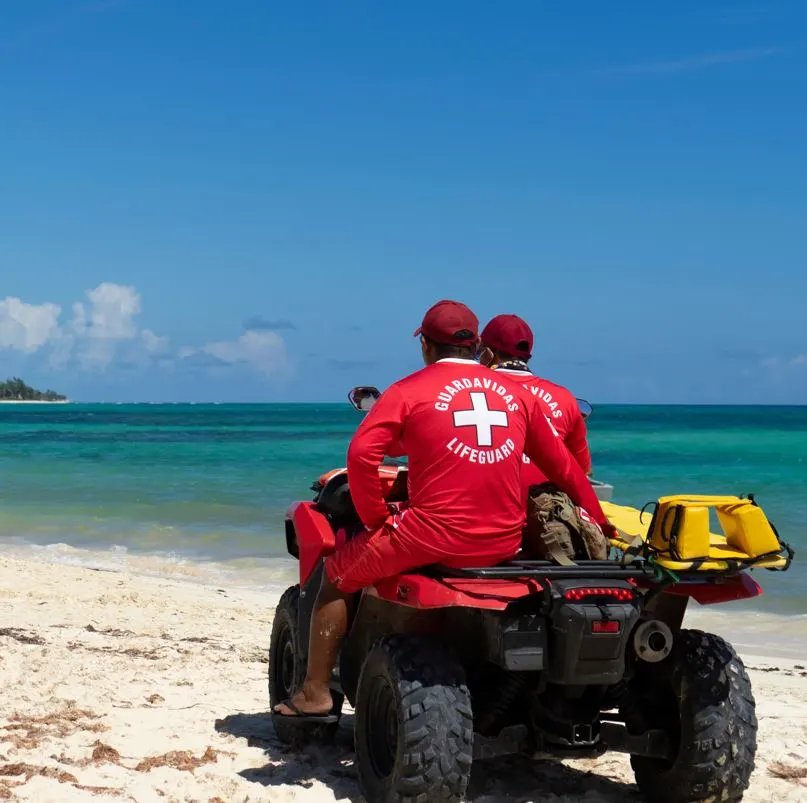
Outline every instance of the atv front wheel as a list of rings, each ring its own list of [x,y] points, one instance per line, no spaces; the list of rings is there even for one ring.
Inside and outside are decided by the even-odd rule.
[[[472,760],[473,722],[470,697],[462,666],[436,645],[421,639],[402,636],[387,636],[376,643],[365,660],[359,678],[356,705],[355,743],[360,787],[368,803],[456,803],[463,799],[469,780]]]
[[[757,722],[751,685],[743,663],[731,646],[718,636],[694,630],[683,630],[678,634],[672,654],[660,664],[642,665],[642,670],[634,681],[636,692],[626,711],[628,723],[638,713],[646,727],[664,728],[669,734],[675,758],[669,761],[631,756],[636,782],[648,803],[687,803],[710,800],[732,803],[742,800],[755,765]]]
[[[306,663],[299,651],[298,613],[300,589],[298,585],[287,589],[279,600],[273,621],[269,652],[268,683],[270,710],[283,701],[289,699],[300,687],[306,675]],[[272,718],[277,738],[286,743],[298,743],[306,738],[331,738],[338,727],[338,722],[325,725],[295,722],[293,718],[273,714]],[[333,692],[334,707],[331,712],[340,716],[343,702],[343,695]]]

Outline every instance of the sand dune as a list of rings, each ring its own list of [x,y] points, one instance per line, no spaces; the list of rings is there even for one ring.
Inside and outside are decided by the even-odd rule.
[[[0,800],[49,802],[108,801],[223,803],[359,800],[352,754],[352,717],[347,714],[334,745],[290,754],[276,741],[266,709],[266,649],[274,601],[268,594],[0,556]],[[754,683],[760,727],[757,767],[746,801],[807,801],[807,648],[804,662],[744,656]],[[595,760],[553,764],[504,759],[476,767],[468,799],[477,803],[512,801],[640,801],[625,757],[612,755]]]

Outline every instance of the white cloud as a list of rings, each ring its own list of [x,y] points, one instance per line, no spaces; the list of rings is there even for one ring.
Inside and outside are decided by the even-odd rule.
[[[61,307],[52,303],[45,303],[40,305],[28,304],[15,297],[8,297],[0,302],[0,349],[13,349],[32,354],[59,334],[58,320],[61,313]]]
[[[112,283],[103,283],[86,294],[90,301],[90,312],[87,330],[91,337],[108,340],[123,340],[135,338],[138,331],[133,319],[141,310],[141,298],[135,287],[119,285]],[[82,304],[77,304],[74,308],[80,315],[82,322],[87,324]]]
[[[140,334],[143,345],[148,354],[158,356],[167,354],[168,350],[169,340],[168,336],[159,336],[149,329],[143,329]]]
[[[760,360],[754,377],[757,382],[761,378],[766,388],[786,392],[789,399],[796,398],[801,404],[806,388],[800,391],[800,397],[797,389],[804,381],[807,374],[804,370],[807,366],[807,354],[797,354],[793,355],[770,355]]]
[[[146,366],[156,364],[165,367],[173,364],[173,358],[194,359],[200,365],[244,365],[261,374],[284,373],[289,365],[285,341],[277,332],[268,330],[248,330],[237,339],[212,342],[198,348],[183,348],[173,354],[168,339],[147,328],[140,328],[136,320],[142,309],[141,295],[134,286],[105,282],[86,292],[86,300],[72,304],[72,314],[67,321],[61,322],[62,307],[54,303],[28,304],[15,297],[0,300],[0,350],[11,349],[31,354],[42,350],[52,367],[59,370],[73,365],[86,370],[104,370],[118,359],[130,365]]]
[[[790,367],[794,367],[807,365],[807,354],[800,354],[790,357],[776,355],[764,357],[760,361],[760,365],[769,369],[784,369]]]
[[[198,349],[182,348],[177,356],[184,359],[199,356],[208,356],[230,365],[244,364],[261,373],[268,374],[283,372],[288,366],[287,354],[285,342],[277,333],[270,331],[258,331],[250,330],[241,335],[237,340],[212,342]]]
[[[76,303],[73,307],[74,315],[70,324],[68,337],[74,338],[76,358],[84,368],[105,368],[113,361],[120,343],[135,339],[138,335],[138,328],[133,318],[141,312],[141,298],[135,287],[105,282],[86,293],[90,304]]]
[[[784,47],[764,47],[727,51],[713,52],[685,58],[628,64],[617,66],[602,67],[591,71],[595,74],[625,75],[656,74],[670,74],[704,70],[716,66],[754,61],[785,53]]]
[[[166,352],[168,341],[147,329],[140,330],[135,319],[142,309],[141,298],[135,287],[105,282],[86,292],[87,301],[72,304],[72,318],[65,324],[60,324],[61,306],[51,303],[32,305],[11,296],[0,302],[0,349],[15,349],[29,354],[46,348],[51,366],[63,369],[74,360],[82,367],[88,369],[104,369],[115,359],[121,344],[134,342],[134,349],[147,357],[162,355]]]

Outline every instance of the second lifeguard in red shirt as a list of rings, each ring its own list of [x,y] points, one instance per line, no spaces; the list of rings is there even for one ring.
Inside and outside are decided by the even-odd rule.
[[[483,330],[481,336],[482,353],[481,362],[494,368],[497,373],[519,382],[539,401],[544,413],[554,432],[563,442],[587,476],[592,474],[592,462],[587,437],[586,424],[574,395],[566,388],[534,374],[528,367],[533,348],[533,334],[528,324],[517,315],[503,314],[492,319]],[[528,487],[546,482],[548,476],[526,457],[522,482],[525,493]]]

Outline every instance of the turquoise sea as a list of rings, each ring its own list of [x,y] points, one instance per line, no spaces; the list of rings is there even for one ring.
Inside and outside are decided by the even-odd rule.
[[[0,405],[0,550],[35,552],[50,559],[95,564],[123,564],[145,571],[203,577],[220,576],[257,586],[280,586],[293,576],[294,565],[285,555],[281,521],[290,501],[310,498],[309,486],[323,470],[344,464],[345,450],[360,416],[347,405]],[[807,407],[597,406],[588,424],[596,476],[615,485],[614,501],[639,506],[663,494],[689,492],[754,493],[783,536],[797,550],[796,563],[788,573],[755,572],[767,595],[746,606],[770,613],[807,616]]]

